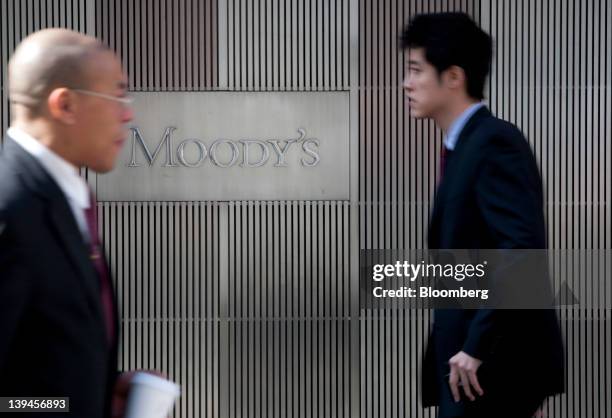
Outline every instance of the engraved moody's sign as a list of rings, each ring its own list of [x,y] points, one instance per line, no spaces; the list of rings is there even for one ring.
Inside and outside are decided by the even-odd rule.
[[[349,92],[241,92],[214,91],[210,92],[134,92],[134,121],[115,168],[111,173],[96,176],[96,193],[99,201],[218,201],[241,200],[345,200],[349,198]]]
[[[232,140],[226,139],[218,139],[208,145],[201,140],[191,138],[182,140],[175,148],[174,133],[177,127],[166,127],[161,140],[157,145],[152,145],[145,140],[141,131],[138,127],[132,127],[131,132],[131,157],[127,167],[141,167],[138,157],[139,151],[149,165],[153,166],[163,150],[165,155],[162,167],[176,167],[180,166],[194,168],[202,166],[208,159],[215,167],[228,168],[237,165],[242,167],[253,168],[264,166],[273,159],[273,167],[288,167],[287,156],[289,152],[301,152],[300,164],[305,167],[315,167],[320,163],[319,146],[319,140],[315,138],[307,138],[306,130],[301,128],[297,129],[299,137],[282,140],[274,139],[263,140],[253,139]],[[229,153],[229,158],[222,158],[223,148]],[[186,153],[190,148],[194,157],[189,158]]]

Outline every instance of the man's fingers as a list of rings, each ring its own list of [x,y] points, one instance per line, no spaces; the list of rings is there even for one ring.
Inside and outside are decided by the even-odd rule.
[[[466,372],[464,370],[460,370],[459,372],[462,386],[466,396],[472,401],[476,400],[472,392],[470,384],[469,379]]]
[[[472,371],[468,373],[468,377],[472,387],[474,387],[474,388],[479,395],[482,396],[484,395],[484,392],[480,385],[477,377],[476,372]]]
[[[451,366],[451,370],[449,378],[449,385],[455,402],[459,402],[460,400],[460,396],[458,387],[458,383],[459,377],[456,368],[457,367]]]
[[[460,391],[458,386],[463,386],[463,390],[467,398],[474,402],[476,398],[475,395],[483,396],[484,392],[478,380],[476,373],[477,370],[482,363],[479,359],[473,357],[462,351],[461,351],[449,359],[450,373],[449,383],[455,402],[460,402]]]
[[[130,383],[136,371],[127,371],[129,372],[124,372],[119,375],[115,383],[114,393],[117,395],[127,396],[130,387]]]

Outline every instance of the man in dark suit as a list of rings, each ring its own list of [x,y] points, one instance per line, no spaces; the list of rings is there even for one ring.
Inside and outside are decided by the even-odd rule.
[[[100,173],[111,170],[126,137],[125,124],[133,118],[126,93],[127,81],[120,62],[113,52],[94,39],[68,30],[48,29],[30,35],[18,47],[10,60],[8,84],[13,119],[0,156],[0,396],[20,397],[69,397],[70,413],[20,413],[19,416],[67,416],[83,418],[110,417],[112,402],[116,408],[112,416],[122,415],[122,406],[132,374],[117,374],[118,324],[110,277],[100,248],[95,216],[95,202],[86,182],[79,175],[79,168],[86,167]]]
[[[416,118],[431,118],[444,133],[441,177],[431,217],[428,240],[430,249],[542,249],[546,248],[542,185],[535,159],[525,138],[515,126],[493,116],[481,102],[492,55],[491,38],[463,13],[442,13],[416,16],[404,30],[401,38],[402,48],[408,50],[407,70],[403,85],[412,116]],[[563,346],[555,313],[551,310],[453,309],[436,309],[434,313],[434,323],[423,365],[423,400],[425,406],[439,405],[439,417],[532,417],[546,397],[562,392],[564,387]]]

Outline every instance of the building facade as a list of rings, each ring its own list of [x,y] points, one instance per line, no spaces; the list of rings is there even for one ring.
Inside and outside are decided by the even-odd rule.
[[[116,286],[122,325],[120,368],[158,368],[183,387],[174,417],[435,417],[435,411],[420,406],[419,366],[430,323],[428,310],[365,309],[359,301],[359,250],[426,247],[427,224],[438,174],[438,156],[443,137],[431,122],[410,120],[401,88],[404,60],[397,41],[403,25],[417,12],[459,10],[469,13],[495,40],[494,60],[486,100],[493,113],[520,126],[534,150],[544,179],[549,245],[556,250],[611,250],[612,1],[439,0],[4,0],[0,2],[0,46],[2,90],[0,125],[5,133],[11,117],[5,90],[7,61],[16,44],[29,33],[44,27],[63,26],[99,37],[122,57],[137,104],[130,138],[114,173],[104,176],[83,172],[99,199],[100,228]],[[549,417],[610,417],[612,362],[610,309],[578,308],[566,305],[558,309],[567,345],[567,393],[548,404]],[[558,263],[556,271],[560,283],[568,284],[579,298],[612,300],[611,285],[600,291],[581,280],[583,270],[609,279],[612,266],[592,259],[576,264]]]

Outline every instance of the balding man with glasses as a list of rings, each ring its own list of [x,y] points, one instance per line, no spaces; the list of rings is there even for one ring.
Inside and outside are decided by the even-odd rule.
[[[53,413],[48,416],[63,416],[97,418],[122,415],[122,403],[131,374],[117,374],[118,322],[111,281],[98,236],[94,197],[87,184],[79,175],[79,168],[86,167],[98,173],[105,173],[113,168],[127,135],[126,124],[132,120],[131,100],[127,95],[127,80],[120,61],[112,51],[95,39],[65,29],[48,29],[31,34],[18,46],[9,62],[8,92],[11,103],[12,122],[5,138],[0,163],[0,397],[69,397],[69,413]],[[45,416],[40,412],[22,412],[19,416]]]

